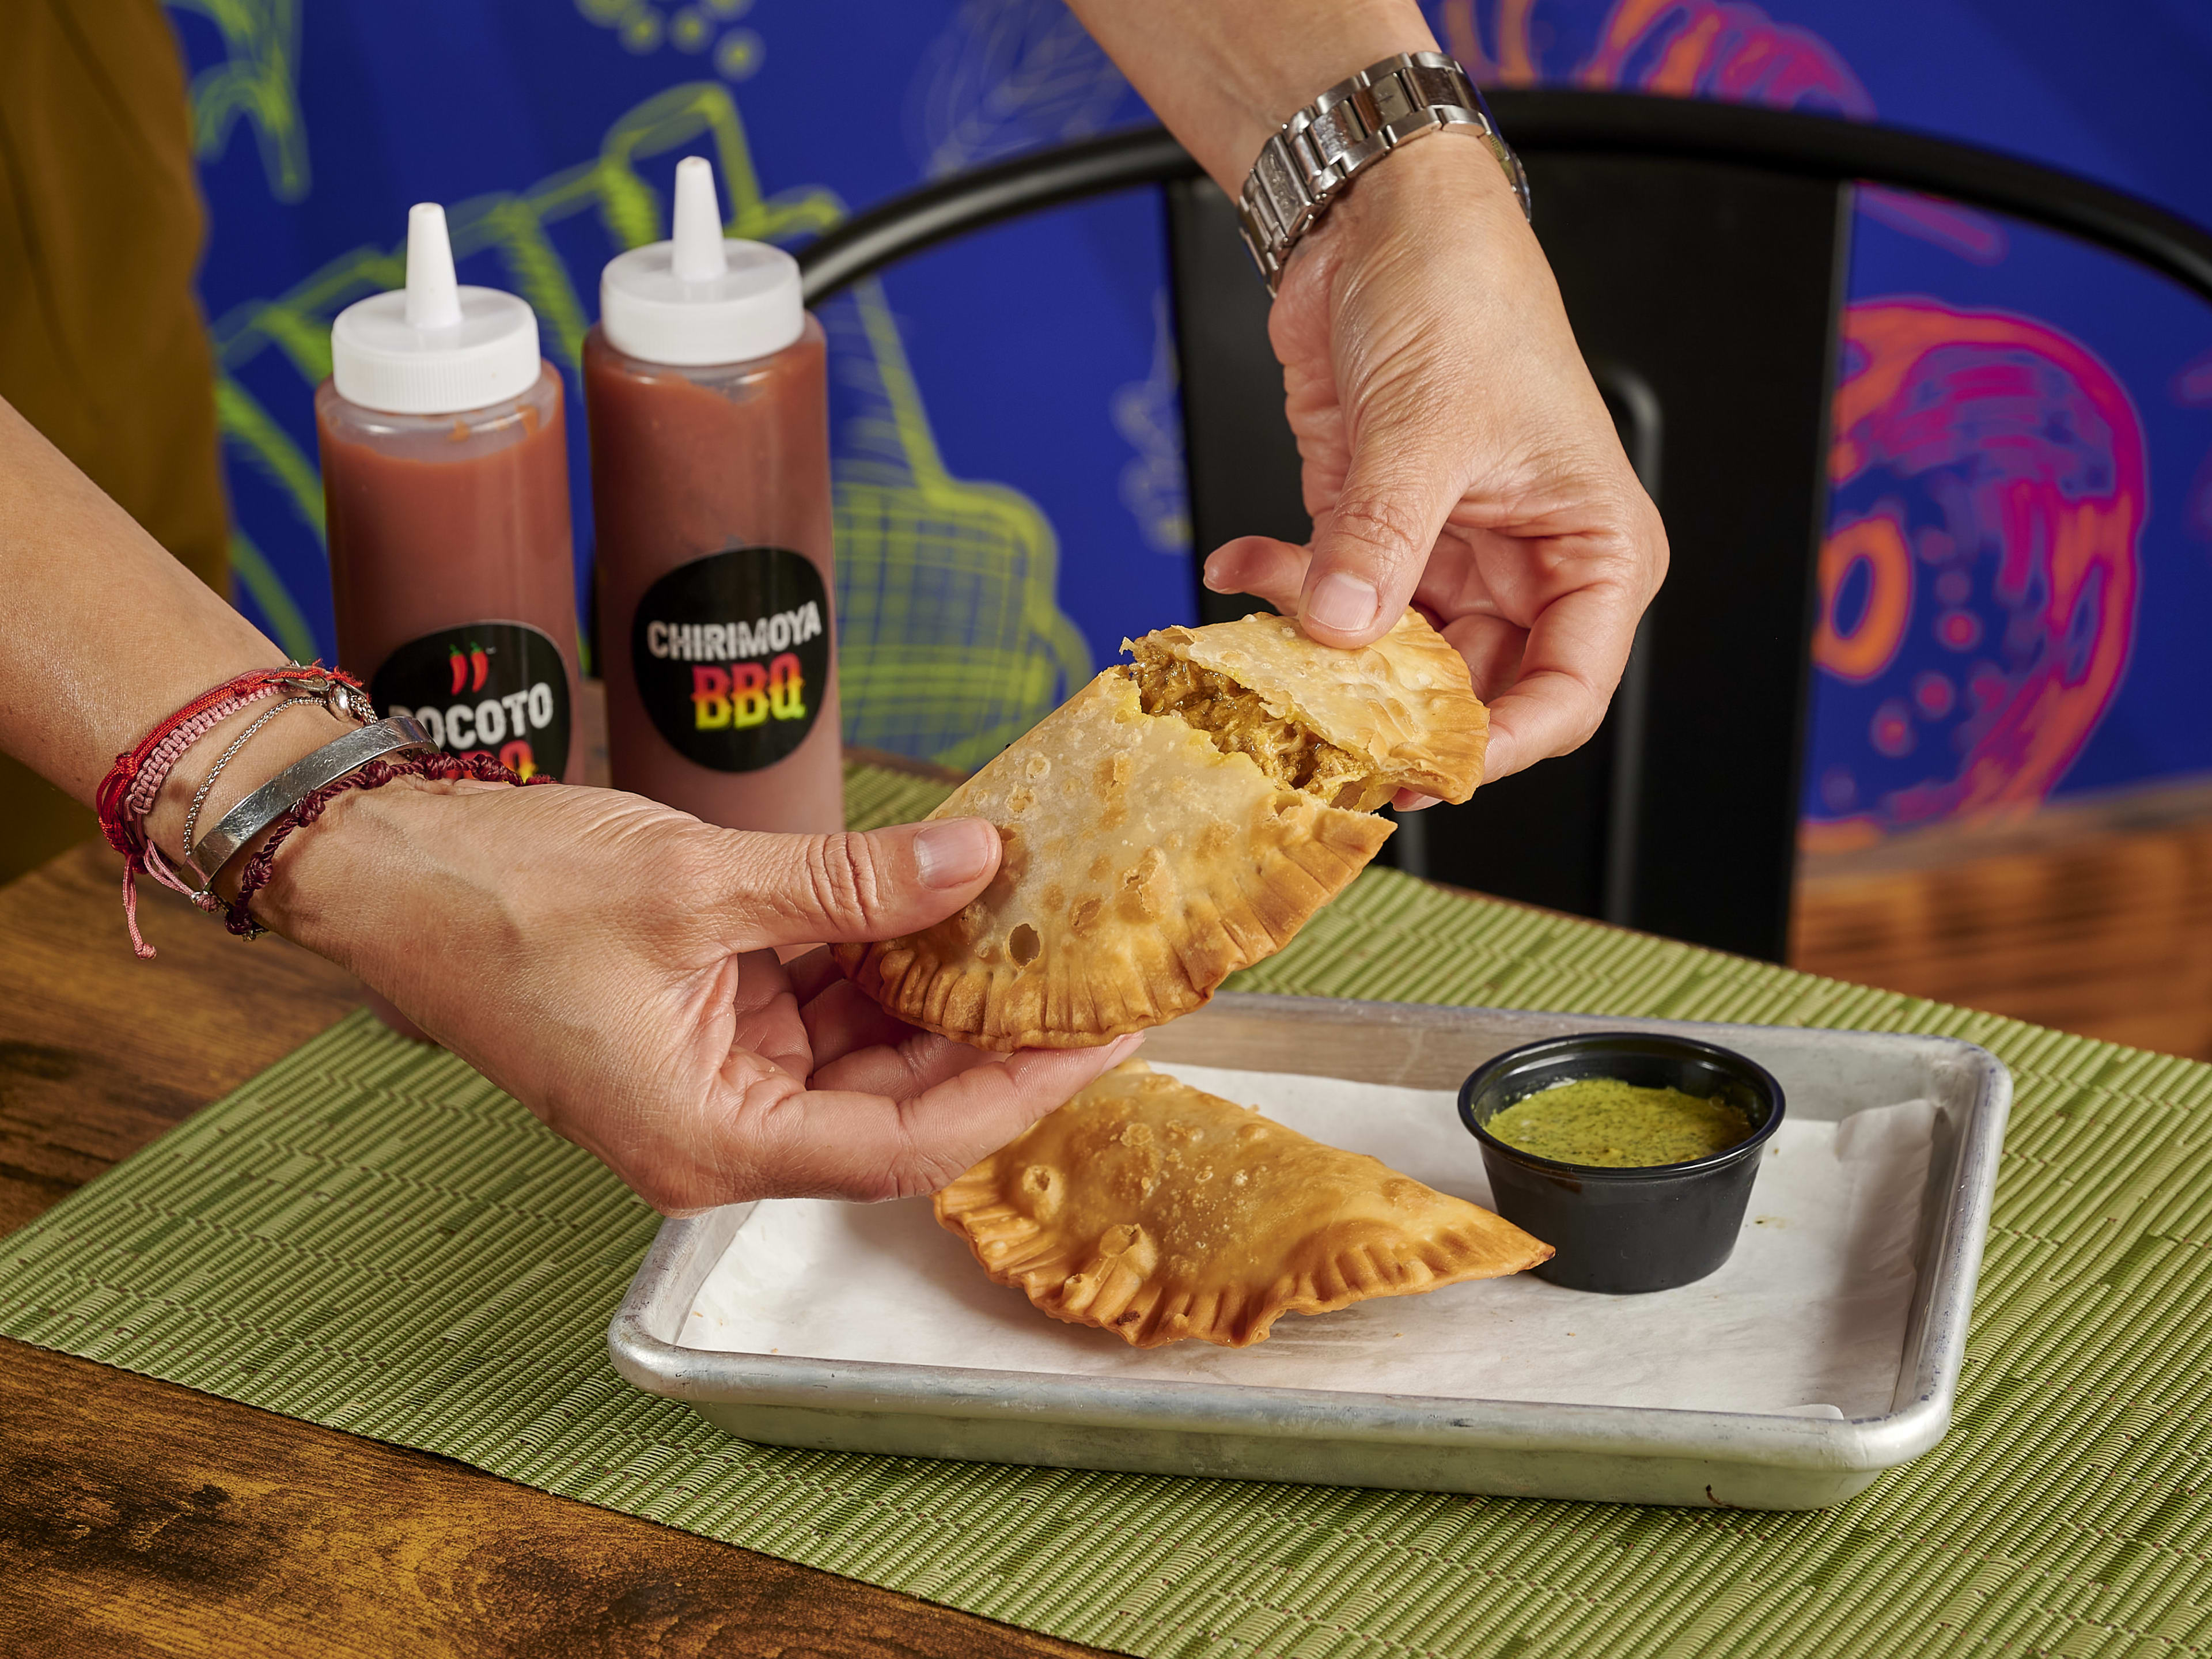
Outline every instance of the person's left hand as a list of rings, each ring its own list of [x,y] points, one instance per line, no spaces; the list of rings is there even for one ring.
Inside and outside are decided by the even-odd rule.
[[[875,1200],[933,1192],[1061,1103],[1138,1046],[1134,1035],[1093,1048],[986,1054],[897,1022],[857,991],[820,951],[785,964],[780,951],[798,945],[891,939],[939,922],[978,896],[998,869],[1002,842],[989,823],[962,818],[831,836],[747,834],[714,828],[656,803],[610,789],[402,781],[337,796],[323,818],[287,844],[255,908],[267,924],[349,968],[556,1130],[598,1157],[650,1203],[670,1215],[772,1195]]]

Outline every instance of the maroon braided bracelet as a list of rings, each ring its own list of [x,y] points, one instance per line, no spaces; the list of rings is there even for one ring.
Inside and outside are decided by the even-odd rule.
[[[400,778],[467,779],[526,787],[556,782],[552,775],[541,772],[525,781],[487,751],[457,757],[442,751],[398,761],[374,760],[307,795],[276,819],[258,850],[251,856],[242,871],[237,896],[224,905],[227,929],[235,936],[252,939],[268,931],[250,915],[250,901],[272,878],[275,855],[295,831],[316,823],[331,800],[349,791],[373,789]]]

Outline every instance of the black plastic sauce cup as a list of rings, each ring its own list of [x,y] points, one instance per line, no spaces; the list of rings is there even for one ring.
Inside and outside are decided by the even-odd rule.
[[[1692,1283],[1719,1269],[1734,1249],[1764,1149],[1784,1116],[1784,1094],[1771,1073],[1740,1054],[1711,1043],[1669,1035],[1616,1032],[1569,1036],[1532,1042],[1500,1054],[1472,1073],[1459,1092],[1459,1115],[1480,1144],[1498,1212],[1557,1251],[1535,1273],[1565,1287],[1616,1294],[1650,1292]],[[1589,1078],[1612,1078],[1640,1086],[1672,1086],[1694,1097],[1721,1099],[1742,1111],[1753,1127],[1747,1139],[1701,1159],[1668,1164],[1620,1168],[1581,1165],[1537,1157],[1492,1137],[1485,1126],[1496,1114],[1544,1088]]]

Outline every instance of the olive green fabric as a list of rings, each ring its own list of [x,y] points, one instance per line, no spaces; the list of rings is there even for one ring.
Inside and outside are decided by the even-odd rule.
[[[226,579],[228,530],[219,462],[214,358],[192,287],[205,231],[192,164],[192,123],[181,57],[159,0],[13,0],[0,8],[0,395],[176,556],[220,592]]]
[[[0,5],[0,395],[163,545],[219,592],[225,592],[227,516],[219,463],[214,359],[192,288],[204,236],[203,215],[193,173],[191,117],[178,46],[159,0],[8,0]],[[98,832],[94,816],[14,759],[0,754],[0,884]]]
[[[2212,1068],[1438,890],[1371,871],[1243,989],[1936,1032],[1986,1043],[2013,1068],[2018,1091],[1956,1425],[1939,1449],[1833,1510],[1801,1514],[1667,1510],[1259,1485],[820,1454],[743,1444],[619,1381],[606,1361],[603,1329],[656,1224],[607,1173],[447,1055],[408,1047],[356,1014],[0,1243],[0,1332],[307,1419],[458,1458],[514,1480],[1049,1632],[1142,1655],[1600,1656],[2020,1654],[2116,1656],[2200,1651],[2212,1640],[2212,1166],[2203,1152]],[[856,823],[916,817],[942,792],[886,773],[856,772],[848,798]]]

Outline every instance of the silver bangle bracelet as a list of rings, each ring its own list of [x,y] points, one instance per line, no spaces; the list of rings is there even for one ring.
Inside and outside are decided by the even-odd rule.
[[[342,736],[291,764],[234,805],[197,846],[187,848],[189,858],[210,886],[226,865],[254,837],[314,792],[372,762],[396,752],[434,748],[423,728],[410,717],[381,719]]]
[[[324,702],[319,696],[303,695],[289,697],[264,712],[233,739],[199,786],[189,805],[182,834],[183,844],[188,848],[191,846],[200,814],[207,797],[227,765],[252,737],[283,712],[291,708]]]

